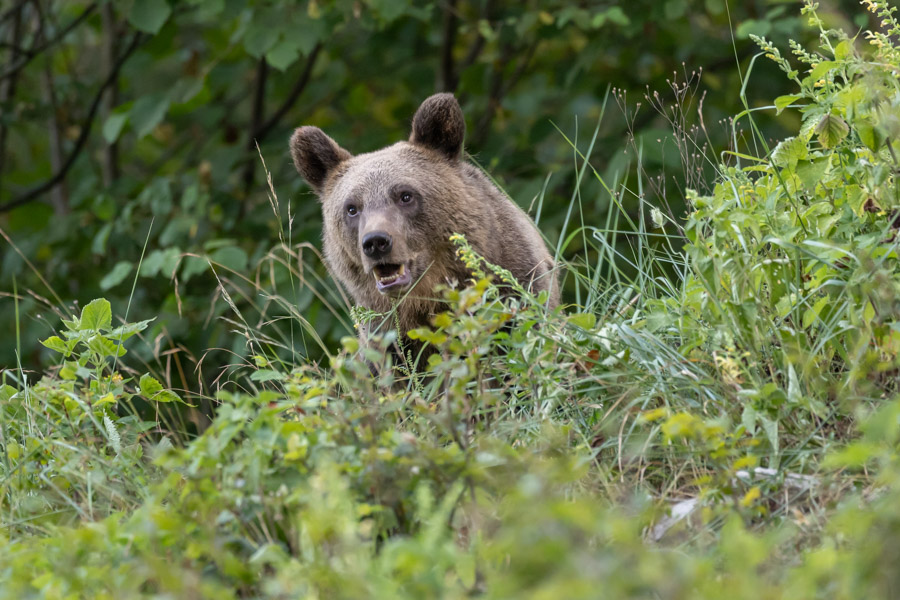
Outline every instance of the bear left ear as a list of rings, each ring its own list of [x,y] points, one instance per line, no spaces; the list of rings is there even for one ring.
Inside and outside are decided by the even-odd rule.
[[[424,101],[418,109],[413,119],[412,131],[409,142],[433,149],[454,160],[459,158],[462,152],[463,142],[465,135],[465,120],[461,109],[455,97],[449,93],[439,93],[431,96]]]
[[[328,175],[340,163],[351,158],[351,154],[342,148],[319,128],[310,126],[296,128],[290,140],[290,148],[295,167],[317,194],[321,193],[324,183]]]

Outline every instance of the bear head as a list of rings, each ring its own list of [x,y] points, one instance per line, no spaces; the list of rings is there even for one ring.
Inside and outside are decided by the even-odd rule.
[[[322,202],[324,253],[332,274],[344,285],[359,304],[375,310],[389,310],[392,298],[406,297],[404,304],[411,308],[415,301],[410,292],[415,287],[420,301],[425,302],[437,283],[461,281],[467,276],[464,267],[457,259],[449,237],[455,232],[476,236],[481,235],[483,202],[472,190],[468,165],[461,159],[465,132],[465,121],[457,100],[450,94],[437,94],[425,100],[414,115],[410,139],[377,151],[353,156],[317,127],[306,126],[296,129],[290,141],[290,149],[296,167]]]

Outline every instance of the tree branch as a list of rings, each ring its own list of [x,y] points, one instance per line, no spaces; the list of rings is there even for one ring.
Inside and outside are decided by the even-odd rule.
[[[308,83],[317,57],[322,47],[322,43],[318,43],[307,58],[303,71],[285,100],[271,116],[262,123],[264,106],[263,107],[265,76],[258,77],[254,102],[253,117],[247,147],[248,153],[245,164],[243,177],[245,193],[249,193],[253,183],[256,162],[254,149],[281,120],[302,94]],[[266,63],[263,58],[261,66]]]
[[[11,45],[13,48],[10,58],[10,65],[16,61],[18,52],[17,49],[21,40],[21,31],[22,27],[21,11],[24,5],[24,1],[4,16],[4,18],[14,11],[11,35]],[[0,109],[6,111],[6,106],[11,105],[15,95],[17,80],[17,76],[14,75],[9,78],[4,80],[0,80]],[[4,123],[0,121],[0,178],[2,178],[5,164],[8,129]]]
[[[302,94],[308,83],[315,63],[322,46],[319,42],[314,48],[308,57],[301,75],[297,81],[286,99],[266,122],[255,132],[254,137],[256,142],[261,141],[280,121],[295,103]]]
[[[102,6],[101,11],[103,31],[102,46],[102,64],[105,71],[110,72],[113,66],[118,48],[117,39],[117,25],[112,3],[107,3]],[[118,150],[118,144],[116,140],[111,143],[105,143],[102,167],[104,185],[108,187],[119,177]],[[118,102],[118,75],[110,84],[104,94],[101,117],[105,120],[111,115],[114,108]]]
[[[59,170],[63,162],[63,151],[58,118],[59,110],[57,103],[55,86],[51,66],[48,61],[43,67],[41,75],[44,85],[44,93],[47,104],[50,108],[49,115],[47,120],[49,153],[51,168],[55,171]],[[68,213],[68,194],[64,181],[61,181],[50,190],[51,202],[57,215],[62,215]],[[48,20],[43,10],[40,0],[32,0],[36,16],[36,25],[35,44],[39,43],[46,39],[45,32]]]
[[[1,15],[0,16],[0,25],[8,19],[17,15],[19,11],[24,5],[31,0],[20,0],[19,2]]]
[[[438,92],[454,92],[458,84],[453,53],[458,32],[457,5],[458,0],[445,0],[445,6],[443,16],[443,38],[441,52],[441,62],[439,72],[439,79],[436,86]]]
[[[249,156],[257,143],[255,140],[256,133],[261,126],[264,118],[265,104],[265,92],[268,70],[268,65],[264,55],[260,59],[257,69],[256,86],[254,95],[254,99],[246,148]],[[243,180],[245,195],[249,192],[253,184],[255,161],[248,159],[244,166]]]
[[[506,47],[501,54],[500,62],[492,78],[488,101],[488,106],[477,123],[473,141],[474,145],[481,145],[489,131],[493,119],[505,95],[509,93],[527,69],[535,53],[538,40],[534,39],[529,46],[513,72],[505,82],[502,73],[517,53],[512,45]]]
[[[107,87],[115,81],[123,65],[144,40],[144,36],[140,33],[136,33],[127,49],[119,58],[111,71],[99,89],[93,100],[78,137],[72,150],[59,170],[45,182],[30,190],[14,200],[0,206],[0,212],[5,212],[34,200],[63,180],[83,149],[89,137],[93,122]]]
[[[90,15],[96,7],[98,3],[93,3],[82,11],[82,13],[52,38],[25,51],[19,62],[9,68],[0,75],[0,80],[4,79],[13,75],[23,68],[33,59],[50,47],[54,45],[64,38],[70,31],[76,27]]]

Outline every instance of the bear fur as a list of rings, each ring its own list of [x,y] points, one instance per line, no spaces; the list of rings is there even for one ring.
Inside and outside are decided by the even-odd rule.
[[[553,259],[532,220],[479,170],[462,158],[466,123],[455,96],[443,93],[427,98],[414,115],[410,139],[377,151],[353,156],[317,127],[306,126],[295,129],[289,144],[295,167],[322,201],[324,255],[330,272],[361,307],[387,314],[399,298],[396,315],[402,335],[411,329],[429,325],[433,315],[441,309],[434,292],[436,284],[463,284],[472,278],[449,239],[453,233],[463,234],[474,250],[490,262],[509,270],[518,282],[535,293],[549,291],[548,308],[553,308],[560,302]],[[365,344],[366,331],[361,328],[360,337]]]

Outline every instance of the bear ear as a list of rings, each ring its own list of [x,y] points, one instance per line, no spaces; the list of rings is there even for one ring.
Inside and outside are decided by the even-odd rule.
[[[290,148],[295,167],[316,193],[320,192],[327,176],[337,165],[346,160],[353,158],[351,154],[342,148],[319,128],[310,126],[296,128],[290,140]]]
[[[461,109],[455,97],[449,93],[439,93],[431,96],[424,101],[418,109],[413,119],[412,131],[409,142],[430,148],[439,152],[451,159],[458,159],[461,155],[465,133],[465,120]]]

